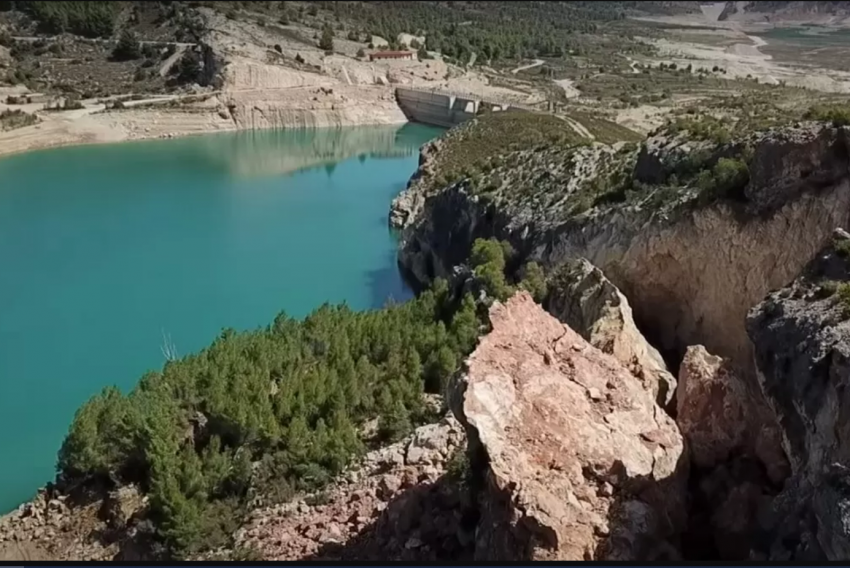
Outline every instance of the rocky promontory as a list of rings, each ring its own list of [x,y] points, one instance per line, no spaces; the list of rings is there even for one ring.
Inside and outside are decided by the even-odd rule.
[[[481,460],[480,519],[476,535],[475,560],[623,560],[675,558],[679,532],[685,525],[685,486],[687,467],[680,435],[672,419],[655,403],[654,396],[618,361],[587,343],[580,335],[545,312],[527,292],[520,292],[503,304],[496,303],[489,312],[493,328],[470,357],[462,384],[462,407],[458,412],[467,429],[471,454]]]

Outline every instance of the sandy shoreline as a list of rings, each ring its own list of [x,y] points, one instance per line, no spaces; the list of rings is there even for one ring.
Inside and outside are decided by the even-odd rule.
[[[262,90],[240,93],[224,93],[212,95],[200,102],[169,107],[170,98],[159,98],[159,104],[150,105],[150,101],[133,101],[126,103],[129,108],[104,112],[104,105],[95,101],[85,101],[86,109],[55,112],[41,111],[42,103],[10,106],[0,102],[0,111],[17,108],[37,115],[41,121],[34,125],[0,132],[0,157],[36,150],[66,146],[115,143],[127,141],[175,138],[219,132],[284,128],[334,127],[402,124],[409,122],[396,103],[391,90],[361,88],[352,93],[352,89],[338,89],[339,93],[317,96],[315,89],[289,89],[284,97],[279,92]],[[5,94],[0,92],[0,100],[5,100]],[[146,103],[145,107],[131,108]]]

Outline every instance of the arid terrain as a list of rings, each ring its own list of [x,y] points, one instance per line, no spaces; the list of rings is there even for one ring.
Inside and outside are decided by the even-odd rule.
[[[5,154],[48,146],[176,136],[234,129],[396,123],[406,121],[394,100],[395,85],[473,96],[478,98],[563,112],[584,135],[582,114],[609,119],[642,134],[660,126],[671,112],[720,96],[761,93],[790,106],[819,94],[850,92],[850,72],[843,70],[844,48],[833,46],[802,50],[781,40],[764,40],[765,25],[717,20],[718,10],[703,5],[702,12],[675,16],[638,16],[622,25],[632,39],[620,50],[614,34],[599,33],[581,40],[574,56],[540,58],[467,66],[433,51],[424,60],[370,60],[368,54],[387,41],[340,24],[331,51],[318,48],[319,31],[328,19],[321,10],[294,23],[260,10],[254,2],[222,13],[217,7],[134,8],[127,25],[139,42],[139,57],[129,61],[114,61],[115,40],[79,38],[69,34],[42,34],[26,15],[0,11],[0,69],[5,64],[10,85],[0,85],[0,111],[21,111],[35,117],[28,121],[9,121],[0,134],[0,153]],[[61,103],[70,97],[75,102],[64,111]],[[399,38],[413,39],[409,32]]]

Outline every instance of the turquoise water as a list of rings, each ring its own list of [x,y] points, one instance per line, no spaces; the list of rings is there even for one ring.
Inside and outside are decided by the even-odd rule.
[[[0,160],[0,514],[17,506],[54,475],[56,452],[79,405],[109,383],[128,391],[143,372],[163,365],[162,344],[171,343],[181,355],[204,348],[224,327],[247,329],[270,323],[280,309],[299,318],[324,302],[346,302],[356,310],[382,306],[391,297],[399,301],[409,297],[395,264],[395,242],[387,227],[388,204],[417,168],[419,146],[442,131],[420,125],[226,134],[171,140],[69,148],[35,152]]]
[[[804,27],[789,27],[775,28],[762,32],[755,32],[751,34],[761,36],[770,44],[771,40],[785,42],[805,47],[845,47],[850,46],[850,30],[842,29],[826,28],[812,25]]]

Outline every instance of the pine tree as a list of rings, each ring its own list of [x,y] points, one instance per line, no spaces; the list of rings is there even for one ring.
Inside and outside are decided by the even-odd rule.
[[[125,61],[137,59],[141,57],[141,46],[135,35],[130,31],[125,29],[121,34],[113,51],[112,56],[115,61]]]
[[[334,34],[333,29],[329,26],[325,26],[318,44],[319,48],[327,52],[334,50]]]

